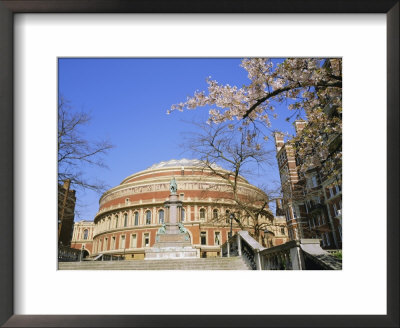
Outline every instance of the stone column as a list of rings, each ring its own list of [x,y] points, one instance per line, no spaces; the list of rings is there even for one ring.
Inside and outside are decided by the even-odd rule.
[[[176,203],[177,199],[177,195],[171,194],[170,197],[170,202],[169,209],[170,207],[169,213],[170,211],[169,219],[169,223],[174,224],[178,223],[177,222],[177,205]]]
[[[237,233],[237,239],[238,251],[238,255],[240,256],[242,255],[241,246],[241,241],[239,233]]]
[[[256,251],[255,261],[256,259],[256,270],[262,270],[261,262],[261,258],[258,248]]]
[[[292,265],[292,270],[303,270],[303,265],[300,252],[300,247],[297,246],[290,249],[290,257]]]
[[[169,216],[170,218],[169,211],[169,206],[165,206],[165,214],[164,221],[165,223],[169,223]]]

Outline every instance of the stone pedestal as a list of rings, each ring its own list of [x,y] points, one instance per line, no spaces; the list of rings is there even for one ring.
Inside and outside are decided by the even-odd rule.
[[[177,193],[170,193],[169,201],[165,202],[165,207],[169,209],[165,226],[165,231],[161,232],[159,231],[156,236],[156,242],[151,249],[145,250],[145,260],[164,259],[174,259],[199,258],[200,254],[198,250],[192,246],[188,232],[181,231],[178,223],[179,211],[182,204],[178,199]]]
[[[145,252],[145,260],[153,260],[180,259],[184,259],[199,258],[199,250],[198,250],[191,246],[185,247],[178,246],[176,247],[163,247],[161,248],[153,247]]]

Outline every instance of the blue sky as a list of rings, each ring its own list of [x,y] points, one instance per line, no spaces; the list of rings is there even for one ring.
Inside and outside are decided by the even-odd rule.
[[[84,131],[87,140],[107,139],[115,146],[104,159],[109,168],[91,168],[85,170],[86,176],[102,180],[111,187],[118,185],[124,178],[134,173],[145,169],[155,163],[171,159],[192,158],[181,146],[185,135],[193,129],[192,121],[205,121],[208,116],[208,108],[199,108],[195,110],[165,114],[171,105],[183,101],[196,90],[206,90],[206,79],[209,75],[220,83],[241,86],[249,82],[246,71],[240,67],[241,58],[219,59],[189,58],[149,58],[145,59],[135,58],[84,58],[60,58],[59,63],[59,94],[68,100],[73,110],[89,112],[93,118]],[[94,192],[77,190],[79,216],[75,220],[92,220],[97,212],[100,195]],[[277,166],[270,167],[260,176],[249,177],[249,181],[256,185],[272,183],[279,180]],[[292,125],[284,120],[290,113],[284,106],[277,108],[278,119],[272,120],[273,128],[293,133]]]

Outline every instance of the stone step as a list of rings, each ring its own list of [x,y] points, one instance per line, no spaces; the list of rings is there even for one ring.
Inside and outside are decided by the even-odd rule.
[[[116,263],[123,263],[127,264],[136,263],[140,263],[144,261],[148,263],[157,263],[161,262],[176,263],[180,263],[184,262],[187,263],[191,262],[202,263],[209,263],[216,262],[221,263],[225,262],[227,263],[240,261],[243,260],[239,257],[213,257],[209,258],[205,258],[187,259],[180,259],[158,260],[125,260],[117,261],[119,260],[109,261],[85,261],[79,262],[85,264],[90,265],[94,263],[111,263],[109,264]],[[76,262],[62,262],[65,263],[78,263]]]
[[[98,262],[84,263],[86,262],[71,262],[59,263],[64,266],[74,266],[89,267],[102,265],[103,266],[117,266],[124,267],[147,266],[174,266],[172,265],[181,266],[186,266],[191,265],[204,266],[204,265],[208,266],[213,265],[229,265],[240,264],[243,262],[205,262],[207,263],[201,262],[191,262],[187,260],[182,260],[182,262],[172,262],[168,263],[168,260],[156,260],[152,261],[144,260],[132,262],[125,263],[116,261],[112,262],[108,261],[106,263]]]
[[[212,264],[206,265],[186,264],[188,265],[182,264],[176,264],[172,265],[168,264],[147,264],[127,266],[125,265],[100,265],[102,264],[90,266],[80,265],[79,264],[75,265],[59,265],[61,266],[59,267],[64,269],[77,267],[81,268],[85,268],[89,269],[94,268],[126,268],[128,269],[133,268],[131,269],[140,268],[150,268],[157,267],[155,268],[167,267],[176,268],[197,267],[201,268],[220,267],[228,267],[226,268],[235,267],[240,267],[244,265],[245,264],[240,263],[236,263],[234,264]]]
[[[207,267],[199,267],[195,266],[197,267],[145,267],[129,268],[125,267],[121,268],[116,267],[108,268],[101,267],[85,268],[78,267],[60,268],[60,270],[97,270],[95,271],[102,270],[121,270],[119,271],[126,270],[148,270],[146,271],[155,270],[191,270],[195,271],[202,270],[250,270],[246,267],[240,266],[219,267],[215,266]]]
[[[59,262],[59,270],[247,270],[249,269],[240,257],[232,257],[230,258],[218,258],[196,259],[166,260],[148,260],[126,261],[112,261],[70,262]]]

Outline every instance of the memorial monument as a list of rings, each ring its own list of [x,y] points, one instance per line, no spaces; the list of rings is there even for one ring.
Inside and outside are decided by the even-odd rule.
[[[178,221],[178,214],[182,205],[177,194],[177,185],[174,177],[170,182],[170,191],[169,200],[164,203],[164,207],[166,208],[166,222],[158,229],[156,236],[156,241],[152,248],[145,250],[145,259],[161,259],[198,258],[200,254],[198,249],[194,248],[191,243],[190,236],[187,230],[182,223]]]

